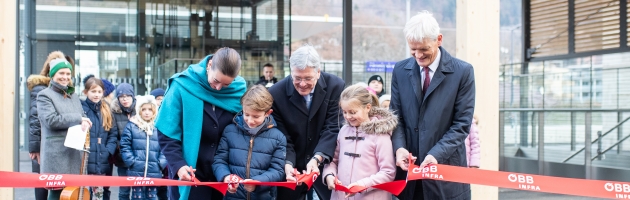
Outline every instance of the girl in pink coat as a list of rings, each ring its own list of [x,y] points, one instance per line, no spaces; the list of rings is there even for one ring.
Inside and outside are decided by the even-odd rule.
[[[468,136],[465,141],[466,147],[467,162],[469,167],[474,168],[479,168],[480,164],[480,144],[479,140],[477,122],[478,124],[477,118],[478,117],[474,116],[473,121],[471,125],[470,132]]]
[[[325,167],[322,174],[325,176],[323,180],[330,190],[334,190],[335,183],[345,185],[349,188],[356,185],[369,188],[362,192],[349,194],[339,191],[333,191],[331,200],[344,199],[376,199],[380,200],[391,199],[392,195],[388,192],[368,187],[379,184],[393,181],[395,176],[395,163],[391,139],[391,134],[398,122],[398,118],[387,109],[378,107],[378,98],[372,94],[363,86],[355,84],[347,88],[341,93],[340,104],[346,123],[339,132],[337,140],[337,146],[331,163]]]

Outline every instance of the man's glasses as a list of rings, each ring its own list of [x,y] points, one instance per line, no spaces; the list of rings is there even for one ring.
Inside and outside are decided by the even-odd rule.
[[[314,80],[314,77],[300,78],[302,77],[293,77],[292,75],[293,82],[296,83],[301,83],[302,81],[306,82],[310,82]]]

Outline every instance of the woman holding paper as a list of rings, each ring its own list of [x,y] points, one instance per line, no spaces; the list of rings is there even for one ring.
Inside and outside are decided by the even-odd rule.
[[[37,108],[37,96],[39,92],[49,87],[50,79],[49,73],[50,69],[49,62],[57,58],[65,58],[72,66],[73,61],[69,56],[65,56],[61,51],[53,51],[48,56],[44,64],[40,73],[30,75],[27,80],[27,86],[30,92],[30,98],[29,131],[29,155],[32,160],[32,172],[40,173],[40,159],[41,125],[38,117]],[[35,188],[35,200],[46,200],[48,195],[48,190],[44,188]]]
[[[83,132],[90,128],[92,124],[90,120],[86,118],[80,101],[71,82],[72,66],[66,59],[57,58],[50,62],[50,67],[49,76],[52,77],[49,87],[41,91],[37,98],[37,109],[38,115],[41,125],[41,138],[40,161],[42,174],[79,174],[81,165],[81,151],[64,146],[64,142],[68,133],[68,129],[73,126],[80,125]],[[59,199],[62,188],[49,188],[50,190],[48,197],[49,200]]]

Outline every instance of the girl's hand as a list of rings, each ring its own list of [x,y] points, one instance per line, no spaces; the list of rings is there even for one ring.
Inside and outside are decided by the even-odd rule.
[[[245,179],[244,182],[245,182],[244,185],[244,189],[249,192],[253,192],[255,190],[256,186],[256,185],[247,184],[246,182],[249,181],[254,181],[251,179]]]
[[[330,176],[326,176],[326,180],[327,186],[329,190],[335,190],[335,185],[337,184],[341,184],[341,182],[334,177],[336,176],[332,176],[332,175]]]
[[[87,131],[90,127],[91,129],[92,123],[89,118],[86,118],[82,117],[82,123],[81,121],[82,131],[86,132],[84,131]]]
[[[353,183],[347,186],[348,189],[352,188],[354,186],[360,186],[364,187],[358,183],[354,182],[356,183]],[[346,193],[345,199],[346,197],[346,199],[355,195],[357,194],[355,193]]]

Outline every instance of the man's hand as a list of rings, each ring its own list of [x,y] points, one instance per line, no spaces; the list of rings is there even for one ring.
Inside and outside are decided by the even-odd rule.
[[[286,180],[290,182],[296,182],[297,180],[295,176],[297,175],[294,173],[294,169],[292,165],[288,164],[285,164],[285,170]]]
[[[185,181],[192,181],[191,175],[189,174],[188,169],[189,171],[189,166],[182,166],[178,171],[177,173],[180,180]],[[193,173],[197,170],[196,169],[192,169]]]
[[[244,182],[244,189],[249,192],[253,192],[255,190],[256,186],[256,185],[247,184],[248,181],[254,181],[251,179],[246,179],[242,182]]]
[[[225,183],[231,183],[229,184],[228,185],[228,192],[232,193],[233,194],[237,192],[238,184],[238,182],[232,182],[231,177],[231,175],[229,175],[225,177],[223,181]]]
[[[426,156],[424,160],[420,165],[420,169],[424,169],[424,167],[430,164],[438,164],[437,160],[431,155],[430,154]]]
[[[324,160],[323,159],[321,156],[317,155],[313,156],[316,158],[314,159],[312,159],[307,163],[306,170],[305,174],[311,174],[309,173],[314,172],[318,173],[320,172],[319,170],[318,161],[316,160],[315,159],[317,159],[319,160],[319,164],[320,163]]]
[[[402,148],[399,148],[396,152],[396,165],[399,166],[402,170],[407,171],[409,167],[409,164],[415,162],[417,158],[417,157],[414,156],[410,162],[409,157],[409,153],[406,149]]]
[[[31,159],[32,160],[36,160],[39,165],[40,161],[40,153],[38,152],[34,152],[36,153],[29,153],[29,155]]]
[[[327,186],[329,190],[335,190],[335,185],[338,184],[343,184],[340,181],[335,178],[335,176],[331,176],[333,175],[329,176],[326,176],[326,180]]]

